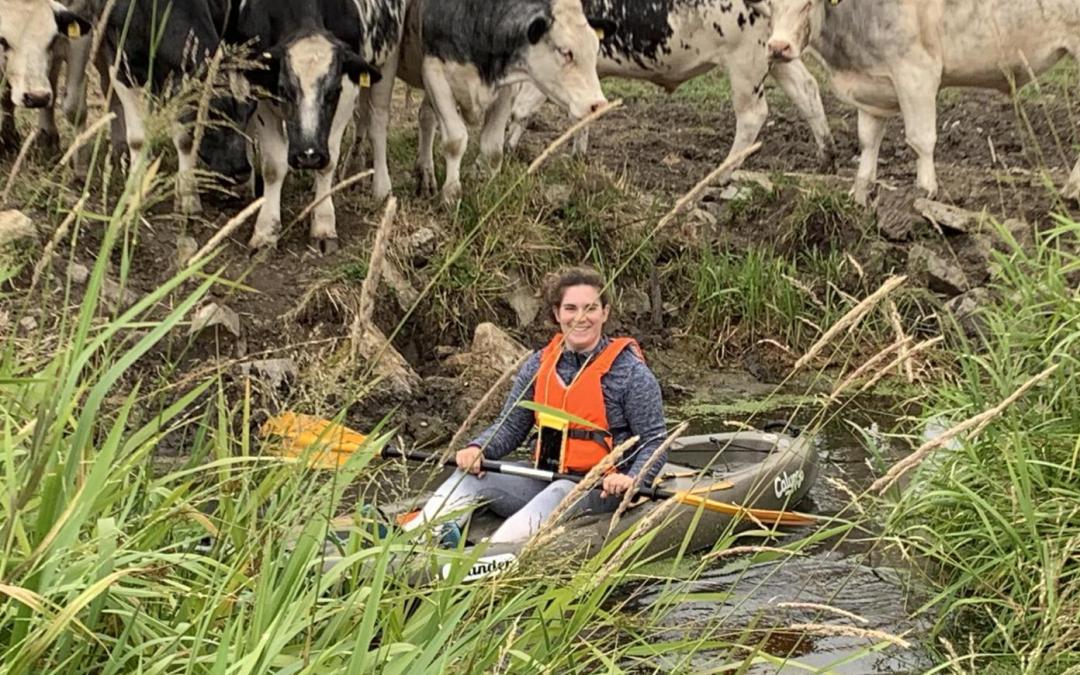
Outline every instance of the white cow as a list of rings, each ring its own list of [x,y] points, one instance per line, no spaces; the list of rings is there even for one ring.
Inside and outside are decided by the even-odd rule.
[[[764,7],[728,0],[705,0],[701,2],[658,2],[654,0],[585,0],[586,14],[612,19],[618,27],[601,41],[598,68],[599,77],[620,77],[649,81],[672,92],[685,82],[722,64],[728,73],[736,119],[736,132],[729,154],[737,154],[754,143],[767,117],[768,111],[763,84],[767,75],[771,74],[810,126],[817,145],[819,162],[825,171],[833,168],[833,140],[823,108],[817,83],[800,60],[770,65],[765,43],[771,31]],[[509,147],[516,147],[531,115],[547,99],[535,87],[525,84],[515,99],[509,138]],[[587,136],[584,131],[575,141],[575,151],[582,153],[587,149]]]
[[[414,0],[410,4],[403,49],[404,58],[398,75],[412,86],[425,88],[426,95],[420,111],[420,135],[417,168],[421,193],[433,193],[435,189],[433,146],[436,121],[442,131],[446,176],[441,197],[450,204],[460,197],[460,166],[468,141],[466,120],[472,123],[484,118],[480,152],[496,165],[501,157],[505,128],[511,112],[512,85],[529,80],[578,119],[606,104],[595,69],[599,39],[577,0]]]
[[[858,108],[858,128],[861,156],[853,190],[856,201],[865,204],[876,175],[879,151],[887,118],[899,112],[903,118],[907,142],[917,153],[917,185],[932,196],[938,189],[933,156],[936,139],[936,94],[942,86],[971,86],[1009,91],[1050,68],[1066,54],[1080,55],[1080,2],[1076,0],[771,0],[773,32],[768,44],[772,58],[790,62],[812,47],[830,68],[835,94]],[[1063,191],[1071,199],[1080,198],[1080,164],[1078,160]]]
[[[76,39],[90,32],[90,23],[59,3],[48,0],[0,0],[0,70],[4,84],[0,97],[0,150],[18,149],[20,141],[14,122],[15,107],[39,109],[40,142],[47,147],[58,146],[59,138],[54,116],[54,89],[68,39]]]

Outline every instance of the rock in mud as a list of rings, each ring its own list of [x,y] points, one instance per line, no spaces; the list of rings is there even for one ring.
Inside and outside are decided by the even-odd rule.
[[[916,243],[912,246],[909,252],[908,263],[909,274],[924,279],[928,287],[935,292],[950,296],[955,296],[967,291],[970,285],[966,276],[957,261],[945,258],[924,245]]]
[[[140,300],[141,296],[131,288],[106,277],[102,283],[102,297],[107,306],[114,311],[120,311],[125,310],[132,306]]]
[[[261,382],[271,389],[277,391],[287,387],[298,379],[299,375],[298,367],[293,359],[287,358],[270,359],[258,360],[242,364],[241,369],[244,375],[253,377]]]
[[[943,229],[961,233],[968,233],[978,226],[981,216],[977,213],[947,204],[925,198],[917,198],[914,203],[915,210],[937,227]]]
[[[506,297],[507,302],[515,312],[517,319],[518,328],[524,328],[532,324],[539,312],[541,304],[536,292],[522,279],[514,275],[510,281],[511,291]]]
[[[192,237],[188,235],[182,235],[177,237],[176,244],[177,247],[175,264],[177,269],[181,269],[186,265],[188,260],[198,252],[199,248],[198,242]]]
[[[979,313],[980,309],[990,304],[993,299],[992,293],[987,288],[977,287],[948,301],[945,305],[945,309],[951,314],[965,334],[969,337],[985,334],[985,323]]]
[[[0,247],[23,242],[32,242],[37,240],[37,231],[31,219],[20,211],[15,210],[0,211]]]
[[[38,328],[38,320],[31,316],[21,318],[18,323],[19,329],[25,334],[31,333]]]
[[[225,305],[211,302],[198,309],[192,319],[189,329],[189,335],[194,335],[208,328],[219,326],[236,337],[240,338],[240,320],[237,313]]]
[[[399,308],[407,313],[419,299],[419,293],[401,272],[394,261],[388,257],[383,261],[382,270],[382,279],[394,293]]]
[[[80,285],[86,284],[90,275],[90,271],[87,266],[76,262],[73,262],[68,265],[68,276],[73,283]]]
[[[417,267],[423,267],[433,258],[438,246],[438,235],[432,227],[422,226],[403,240],[402,249],[407,258],[411,259],[412,264]]]
[[[370,368],[371,376],[379,380],[378,387],[381,393],[385,393],[398,400],[412,398],[418,390],[421,383],[421,378],[395,348],[389,344],[384,334],[374,324],[368,323],[361,331],[354,345],[356,352]]]
[[[908,194],[900,192],[884,192],[879,196],[876,207],[878,229],[884,237],[893,241],[908,241],[913,237],[916,227],[921,224],[921,217],[912,209]]]
[[[469,352],[452,356],[446,360],[446,365],[477,381],[482,385],[492,385],[501,374],[520,359],[528,350],[494,324],[486,322],[478,325],[475,331],[473,341]]]
[[[634,287],[629,287],[622,291],[617,307],[620,315],[628,317],[642,317],[650,314],[652,307],[650,296],[644,290]]]

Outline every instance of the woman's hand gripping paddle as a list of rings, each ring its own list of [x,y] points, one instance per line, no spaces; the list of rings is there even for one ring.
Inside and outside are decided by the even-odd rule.
[[[261,428],[260,432],[263,437],[271,436],[280,439],[276,446],[282,456],[297,459],[306,458],[310,466],[317,468],[334,469],[341,467],[350,457],[364,446],[366,436],[332,421],[302,414],[286,412],[269,419]],[[639,488],[637,494],[656,500],[672,499],[687,505],[737,517],[748,517],[762,524],[802,526],[817,523],[817,518],[798,512],[751,508],[701,497],[697,490],[683,491],[671,491],[654,488]],[[482,470],[526,477],[548,482],[559,480],[580,482],[582,476],[552,472],[514,464],[482,460]],[[384,446],[380,451],[372,448],[371,452],[382,458],[400,458],[421,462],[438,461],[435,455],[418,452],[404,452]],[[439,462],[447,466],[457,466],[453,458]]]

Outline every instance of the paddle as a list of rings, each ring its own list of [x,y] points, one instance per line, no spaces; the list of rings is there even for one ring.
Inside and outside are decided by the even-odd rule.
[[[311,466],[337,469],[365,444],[366,436],[334,422],[308,415],[285,412],[269,419],[260,430],[262,437],[273,436],[280,438],[279,447],[283,455],[294,458],[306,457]],[[672,491],[651,487],[638,487],[637,494],[654,500],[673,499],[681,503],[732,516],[748,516],[763,523],[801,526],[815,523],[817,518],[797,512],[750,508],[730,503],[707,499],[693,491]],[[559,480],[582,481],[582,475],[565,474],[509,463],[485,460],[480,464],[483,471],[525,477],[548,482]],[[439,463],[445,466],[457,466],[453,459],[440,460],[436,455],[413,451],[404,451],[385,447],[378,451],[371,449],[379,458],[402,458],[410,461]]]

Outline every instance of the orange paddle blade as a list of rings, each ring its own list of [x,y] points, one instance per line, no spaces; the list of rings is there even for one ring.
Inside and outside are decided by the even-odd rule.
[[[306,455],[310,466],[317,468],[340,468],[365,442],[367,437],[342,425],[314,416],[287,411],[267,420],[260,429],[260,435],[264,437],[277,437],[278,443],[274,446],[283,457],[299,458]]]
[[[729,503],[711,500],[690,492],[681,491],[674,493],[673,498],[681,503],[696,507],[701,506],[708,510],[735,516],[749,517],[764,524],[801,526],[814,524],[818,520],[811,516],[795,512],[750,508]]]

